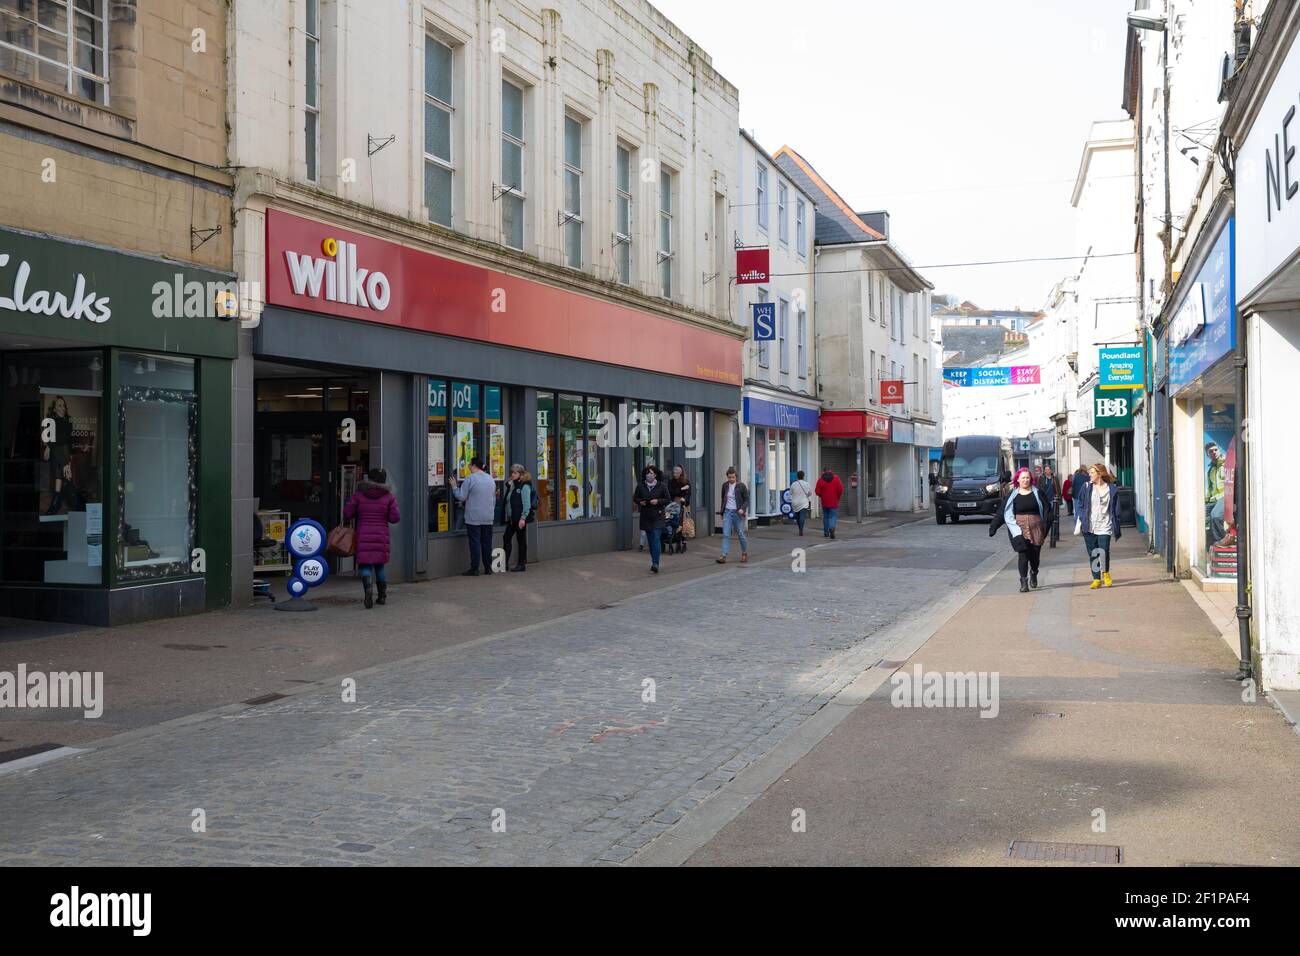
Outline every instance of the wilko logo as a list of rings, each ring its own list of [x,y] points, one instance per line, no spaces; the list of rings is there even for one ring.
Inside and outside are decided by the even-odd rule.
[[[382,312],[387,309],[391,298],[391,286],[385,273],[378,271],[371,272],[357,265],[357,244],[326,238],[322,244],[322,251],[327,258],[318,258],[289,251],[285,252],[292,288],[295,294]]]

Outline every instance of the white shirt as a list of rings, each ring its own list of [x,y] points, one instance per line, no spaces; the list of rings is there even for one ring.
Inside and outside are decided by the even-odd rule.
[[[790,488],[791,494],[791,503],[792,509],[796,512],[801,511],[809,507],[812,489],[805,480],[800,479],[793,482]]]
[[[1110,496],[1113,492],[1109,483],[1103,482],[1100,486],[1092,485],[1091,490],[1089,531],[1094,534],[1107,535],[1112,534],[1111,519],[1109,513]]]
[[[737,511],[736,496],[736,482],[729,482],[727,485],[726,501],[724,507],[724,511]]]

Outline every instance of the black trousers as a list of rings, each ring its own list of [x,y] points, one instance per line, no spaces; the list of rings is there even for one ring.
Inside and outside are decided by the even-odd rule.
[[[1025,550],[1018,553],[1019,576],[1023,579],[1027,578],[1031,569],[1036,574],[1040,567],[1041,545],[1034,545],[1025,540],[1024,545]]]
[[[523,565],[527,563],[527,528],[519,529],[517,520],[506,524],[503,536],[503,547],[507,565],[510,564],[512,549],[512,540],[518,540],[518,564]]]

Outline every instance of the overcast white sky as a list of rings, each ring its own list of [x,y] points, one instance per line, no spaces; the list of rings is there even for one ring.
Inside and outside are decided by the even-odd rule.
[[[915,265],[1077,253],[1070,193],[1091,121],[1125,117],[1121,106],[1126,0],[651,0],[711,56],[714,66],[740,90],[740,121],[770,153],[789,143],[857,210],[887,208],[891,216],[891,236]],[[985,307],[1040,308],[1053,282],[1077,268],[1077,261],[922,270],[940,292],[951,292]]]

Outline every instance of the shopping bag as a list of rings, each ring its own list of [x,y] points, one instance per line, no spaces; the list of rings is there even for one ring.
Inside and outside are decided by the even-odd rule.
[[[1076,517],[1076,520],[1073,534],[1076,536],[1080,535],[1082,531],[1081,517]]]
[[[694,519],[689,515],[683,516],[681,528],[683,537],[688,540],[694,540],[696,533],[696,529]]]
[[[355,530],[349,525],[344,524],[334,528],[327,534],[326,553],[333,556],[342,557],[352,557],[355,550]]]

